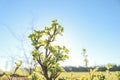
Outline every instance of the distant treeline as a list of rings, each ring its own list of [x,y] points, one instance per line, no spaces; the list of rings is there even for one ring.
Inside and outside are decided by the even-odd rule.
[[[71,66],[65,66],[67,67],[62,67],[68,72],[88,72],[88,70],[93,69],[97,66],[91,67],[88,67],[88,68],[80,66],[79,67]],[[113,65],[113,67],[109,70],[112,71],[120,71],[120,65]],[[105,71],[106,69],[106,67],[104,66],[98,66],[99,67],[99,71]]]

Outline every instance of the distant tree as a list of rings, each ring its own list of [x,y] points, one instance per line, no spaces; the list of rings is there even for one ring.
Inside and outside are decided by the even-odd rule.
[[[40,31],[41,30],[34,30],[33,33],[29,35],[30,40],[31,39],[33,47],[34,47],[34,50],[32,52],[33,59],[37,62],[38,62],[41,67],[42,71],[40,72],[46,79],[47,80],[54,80],[65,70],[60,66],[59,62],[62,61],[66,60],[68,57],[69,50],[64,46],[55,45],[51,44],[56,40],[57,35],[62,35],[63,31],[64,31],[60,24],[56,21],[58,20],[54,20],[53,22],[52,20],[52,25],[49,27],[45,27],[45,29]]]

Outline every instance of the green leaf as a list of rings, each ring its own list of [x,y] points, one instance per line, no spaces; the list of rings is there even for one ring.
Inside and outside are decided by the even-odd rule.
[[[63,45],[63,50],[67,53],[69,53],[69,50],[64,46]]]

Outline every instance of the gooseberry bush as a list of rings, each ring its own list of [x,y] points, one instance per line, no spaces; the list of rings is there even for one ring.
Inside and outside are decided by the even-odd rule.
[[[57,39],[55,38],[59,35],[63,35],[62,34],[64,31],[63,27],[56,21],[58,20],[53,20],[51,25],[50,27],[46,27],[42,30],[35,30],[32,32],[33,33],[29,35],[29,37],[32,43],[32,45],[34,48],[34,49],[31,54],[32,54],[33,58],[33,60],[34,60],[40,65],[41,71],[39,73],[44,76],[45,79],[48,80],[55,80],[61,73],[62,72],[65,70],[61,67],[59,62],[62,61],[66,61],[64,60],[68,59],[68,55],[69,51],[65,46],[54,45],[53,42]]]

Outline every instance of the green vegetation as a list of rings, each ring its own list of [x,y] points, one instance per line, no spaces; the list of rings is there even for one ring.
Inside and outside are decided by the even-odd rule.
[[[16,65],[16,67],[13,73],[9,72],[4,73],[2,77],[2,79],[6,78],[5,79],[7,78],[9,80],[13,80],[14,77],[16,73],[19,75],[20,75],[20,71],[19,73],[20,69],[21,64],[22,66],[22,61],[20,59],[20,61],[15,63]]]
[[[44,76],[46,80],[54,80],[65,70],[60,66],[59,62],[62,61],[66,60],[68,57],[69,50],[64,46],[54,45],[52,44],[55,40],[57,36],[58,35],[62,35],[63,30],[64,31],[60,24],[56,21],[58,20],[54,20],[53,22],[52,20],[52,25],[49,27],[45,27],[45,29],[40,31],[38,30],[34,30],[32,34],[30,35],[29,36],[30,40],[31,39],[33,47],[34,45],[34,50],[32,52],[33,60],[37,61],[40,66],[41,70],[41,72],[39,72],[40,74]]]

